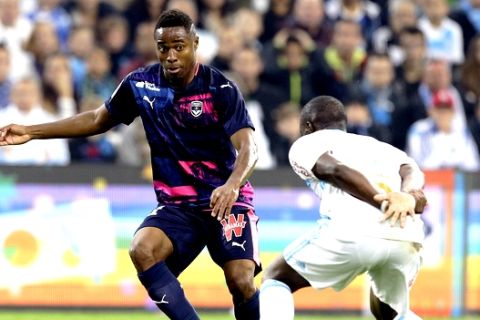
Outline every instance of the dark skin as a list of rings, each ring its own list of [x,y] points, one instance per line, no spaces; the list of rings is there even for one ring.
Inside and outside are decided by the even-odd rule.
[[[102,105],[97,109],[78,114],[66,119],[54,122],[29,126],[13,124],[0,128],[0,146],[22,144],[34,139],[71,138],[89,136],[106,132],[117,124],[111,118],[106,106]],[[164,70],[165,76],[172,86],[176,88],[182,88],[188,85],[194,79],[196,70],[196,50],[198,46],[198,37],[193,30],[186,30],[182,27],[158,28],[155,33],[158,59]],[[233,171],[225,184],[217,188],[212,192],[210,205],[212,209],[211,216],[219,221],[229,216],[233,205],[239,194],[239,190],[252,172],[257,160],[257,149],[251,128],[243,128],[232,135],[230,141],[238,152]],[[145,271],[158,262],[166,260],[173,252],[173,244],[163,231],[157,228],[147,227],[139,230],[135,235],[131,245],[130,254],[133,263],[138,272]],[[252,260],[241,259],[229,261],[222,266],[228,287],[235,301],[242,302],[247,300],[255,294],[254,276],[255,264]]]
[[[377,208],[381,208],[381,203],[386,200],[390,203],[385,212],[382,220],[391,219],[395,221],[399,218],[403,226],[407,215],[414,216],[414,211],[423,212],[426,205],[426,199],[421,191],[416,194],[419,200],[415,203],[416,197],[405,192],[395,192],[384,195],[380,195],[376,189],[362,173],[345,165],[326,152],[319,157],[312,170],[316,177],[333,185],[349,193],[353,196]],[[270,279],[278,280],[288,285],[292,293],[302,288],[310,287],[310,283],[292,268],[287,263],[281,254],[272,263],[264,272],[263,281]],[[371,290],[370,295],[370,302],[371,310],[376,319],[393,319],[397,313],[388,305],[379,300]],[[410,177],[416,172],[410,165],[404,165],[400,168],[399,172],[402,177],[402,189],[409,191],[419,191],[411,187],[415,181]],[[312,122],[306,121],[301,124],[300,132],[304,135],[326,128]],[[329,129],[340,129],[345,130],[343,124]]]

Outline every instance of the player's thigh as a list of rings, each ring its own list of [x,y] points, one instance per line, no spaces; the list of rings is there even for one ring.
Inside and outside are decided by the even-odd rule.
[[[367,268],[361,264],[357,257],[357,242],[350,240],[337,239],[332,231],[327,228],[323,227],[320,229],[315,229],[308,233],[300,237],[285,248],[283,256],[288,265],[309,282],[312,287],[319,289],[330,287],[340,290],[347,286],[357,276],[365,272]]]
[[[144,229],[148,230],[157,229],[164,233],[171,243],[171,252],[165,259],[166,262],[173,274],[177,276],[195,259],[205,246],[205,239],[203,231],[205,227],[202,217],[199,213],[193,212],[188,210],[175,207],[161,206],[145,219],[138,229],[137,234]]]
[[[218,222],[214,219],[210,219],[210,224],[207,236],[207,246],[210,254],[215,263],[222,267],[228,262],[238,260],[250,260],[254,264],[246,263],[254,268],[254,275],[258,274],[261,270],[261,266],[259,257],[258,230],[257,226],[258,218],[253,209],[242,206],[234,206],[229,217]]]
[[[384,240],[389,244],[389,251],[388,258],[381,264],[369,270],[369,275],[371,279],[371,285],[373,294],[383,302],[388,304],[400,314],[408,311],[409,307],[409,295],[410,289],[416,279],[422,263],[421,246],[417,244],[408,242]]]

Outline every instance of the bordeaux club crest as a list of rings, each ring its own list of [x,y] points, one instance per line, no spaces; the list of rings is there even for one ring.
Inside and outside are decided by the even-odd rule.
[[[192,101],[190,105],[190,113],[195,117],[199,117],[203,112],[203,102],[199,101]]]

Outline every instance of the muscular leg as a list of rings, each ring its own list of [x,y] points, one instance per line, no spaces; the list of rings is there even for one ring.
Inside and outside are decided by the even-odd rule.
[[[237,320],[259,320],[259,310],[258,293],[254,283],[255,264],[252,260],[244,259],[228,261],[223,267],[225,277],[228,288],[233,298],[235,316]]]
[[[262,320],[267,320],[294,319],[294,303],[292,293],[302,288],[310,286],[309,282],[288,265],[282,256],[278,256],[265,271],[260,292],[260,312]]]
[[[132,261],[137,270],[139,279],[146,289],[150,297],[156,304],[170,319],[187,320],[195,320],[199,318],[194,309],[187,300],[179,282],[166,265],[165,261],[173,252],[173,244],[163,231],[157,228],[150,227],[146,227],[139,230],[134,237],[129,253]]]
[[[372,289],[370,289],[370,308],[372,313],[375,317],[378,320],[391,320],[395,318],[397,314],[398,313],[387,304],[383,302],[377,297],[374,294]]]

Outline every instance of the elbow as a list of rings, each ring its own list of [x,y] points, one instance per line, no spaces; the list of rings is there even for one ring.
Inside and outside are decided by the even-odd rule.
[[[313,172],[320,180],[326,181],[330,183],[334,183],[336,181],[340,181],[344,179],[346,175],[346,166],[338,162],[334,163],[325,164],[317,162],[314,167]]]

